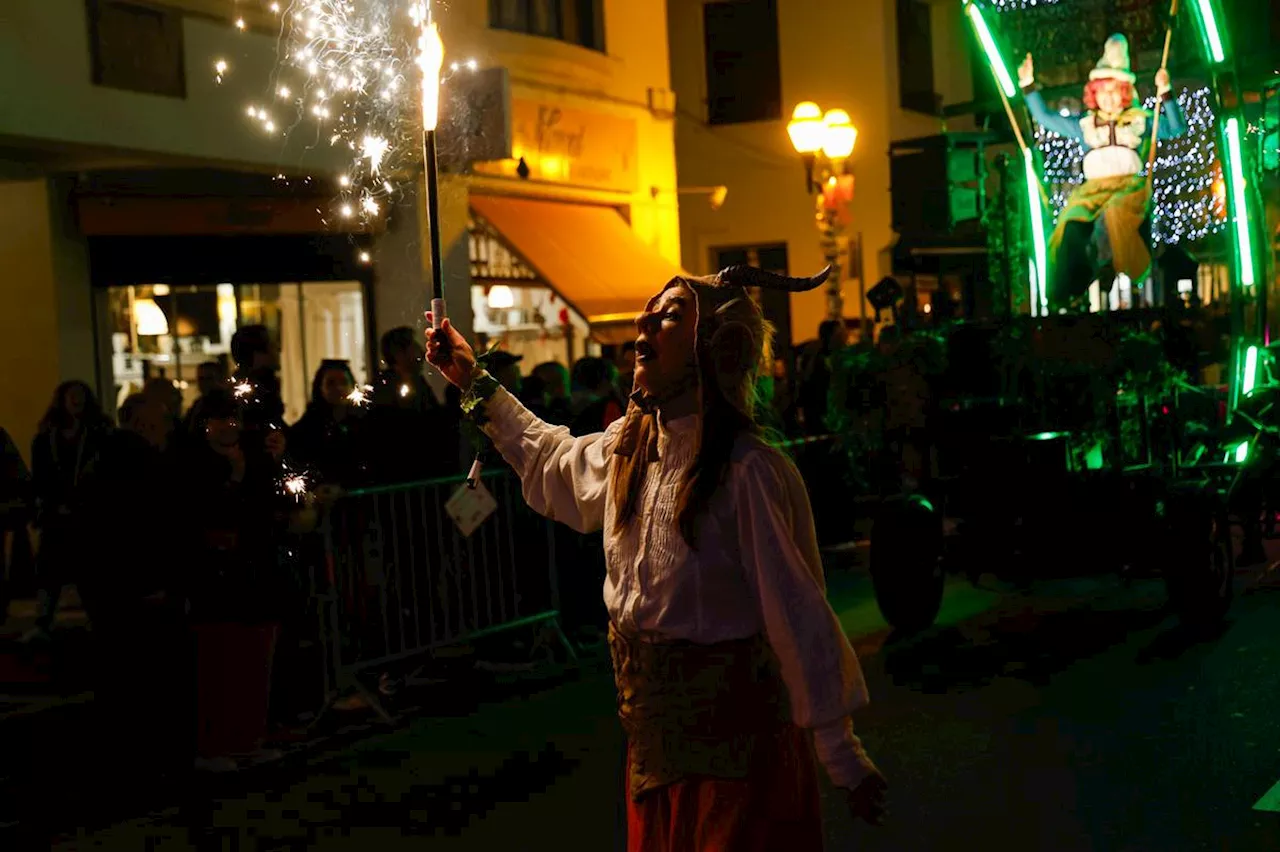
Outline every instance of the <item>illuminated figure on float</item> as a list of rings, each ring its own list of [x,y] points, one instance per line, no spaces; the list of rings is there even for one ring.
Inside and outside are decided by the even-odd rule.
[[[1151,265],[1150,228],[1151,185],[1143,171],[1156,124],[1152,112],[1136,105],[1135,74],[1130,70],[1129,47],[1126,37],[1117,33],[1107,40],[1103,57],[1092,71],[1082,93],[1087,112],[1080,115],[1061,115],[1051,111],[1035,87],[1033,60],[1029,53],[1017,72],[1030,114],[1044,129],[1081,143],[1086,152],[1083,163],[1084,182],[1072,193],[1059,217],[1049,245],[1053,275],[1050,289],[1052,309],[1086,306],[1089,287],[1096,279],[1105,298],[1118,274],[1124,274],[1137,285],[1147,277]],[[1176,100],[1172,97],[1168,71],[1162,67],[1155,76],[1157,96],[1161,101],[1157,133],[1162,138],[1180,136],[1186,131],[1186,121]]]

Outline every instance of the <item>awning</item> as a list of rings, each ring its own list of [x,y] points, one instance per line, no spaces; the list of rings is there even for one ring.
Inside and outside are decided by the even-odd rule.
[[[593,337],[614,336],[610,331],[619,331],[625,339],[633,339],[635,332],[630,323],[643,309],[646,303],[669,279],[686,273],[640,241],[615,209],[588,205],[473,194],[470,203],[473,213],[486,220],[555,293],[588,321],[593,328]]]

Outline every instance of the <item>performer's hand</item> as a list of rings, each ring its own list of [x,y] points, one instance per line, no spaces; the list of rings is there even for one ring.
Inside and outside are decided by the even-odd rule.
[[[1032,53],[1027,53],[1024,60],[1018,69],[1018,74],[1019,86],[1024,89],[1034,84],[1034,67]]]
[[[1171,90],[1171,85],[1170,76],[1166,68],[1162,68],[1155,74],[1155,83],[1158,97],[1163,95]]]
[[[855,789],[846,791],[848,807],[852,816],[877,826],[883,825],[886,813],[885,802],[885,793],[888,785],[883,776],[877,771],[866,777]]]
[[[476,364],[475,352],[459,332],[453,327],[449,319],[443,319],[439,329],[433,329],[433,313],[429,311],[425,314],[427,320],[426,341],[427,360],[452,384],[464,391],[470,387]]]

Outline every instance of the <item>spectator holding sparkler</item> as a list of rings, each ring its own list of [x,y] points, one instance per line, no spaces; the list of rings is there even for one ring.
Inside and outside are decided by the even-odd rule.
[[[279,358],[277,350],[266,327],[261,325],[248,325],[238,329],[232,338],[231,349],[237,368],[232,378],[233,392],[241,407],[240,425],[242,436],[251,449],[264,448],[277,458],[283,455],[285,445],[284,428],[284,407],[278,375]]]
[[[242,420],[244,407],[229,393],[210,395],[206,408],[206,446],[193,457],[189,482],[193,499],[188,514],[190,613],[195,628],[197,649],[198,737],[199,766],[213,770],[235,769],[235,758],[256,754],[266,731],[271,665],[285,584],[277,556],[276,540],[286,523],[286,512],[292,501],[279,475],[278,460],[245,442]]]
[[[183,440],[190,438],[200,445],[205,441],[203,411],[207,397],[215,391],[225,391],[228,384],[228,377],[224,357],[223,361],[209,361],[199,364],[197,368],[197,385],[199,396],[185,415],[182,426]]]
[[[288,437],[291,458],[297,466],[308,471],[315,485],[350,488],[360,484],[365,476],[361,440],[361,432],[365,414],[363,389],[357,388],[355,378],[347,361],[328,359],[322,362],[313,379],[311,398],[305,413],[289,430]]]

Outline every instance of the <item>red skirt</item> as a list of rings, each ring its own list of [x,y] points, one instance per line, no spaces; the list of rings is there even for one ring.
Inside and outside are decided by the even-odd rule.
[[[821,810],[815,757],[808,732],[789,724],[761,750],[746,779],[689,778],[655,790],[635,802],[630,795],[629,772],[624,783],[628,812],[628,852],[823,852]]]

